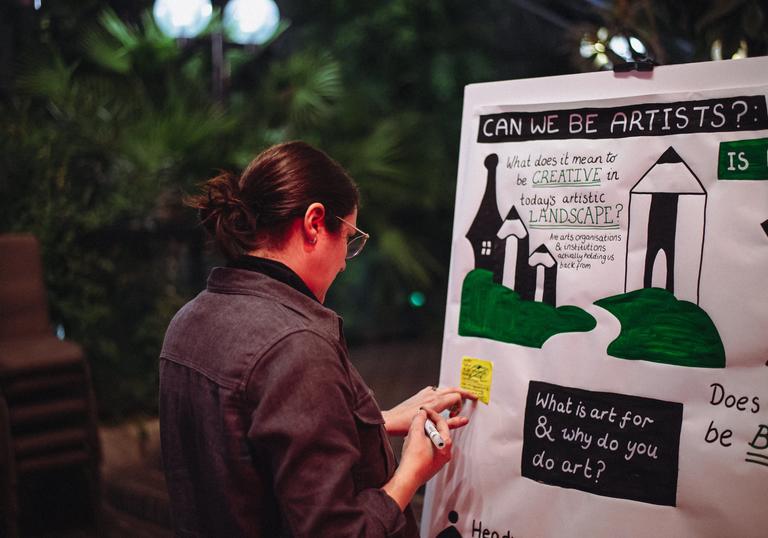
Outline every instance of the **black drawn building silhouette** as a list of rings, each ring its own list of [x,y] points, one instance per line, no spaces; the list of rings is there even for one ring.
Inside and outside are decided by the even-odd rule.
[[[533,272],[535,280],[538,281],[537,267],[543,267],[543,281],[540,286],[535,282],[535,289],[542,288],[541,301],[556,307],[556,291],[557,269],[557,261],[546,246],[542,244],[533,252],[529,258],[529,264]]]
[[[506,240],[505,259],[503,277],[503,285],[513,289],[525,300],[534,300],[536,285],[536,269],[529,265],[529,235],[526,227],[513,204],[497,234],[500,239]],[[511,250],[515,250],[514,265],[507,260],[507,255]]]
[[[503,220],[498,209],[496,176],[499,159],[497,154],[489,154],[483,163],[487,171],[486,187],[479,208],[466,236],[472,246],[475,262],[475,268],[492,271],[494,282],[513,289],[520,295],[521,299],[532,301],[539,299],[544,302],[556,307],[557,260],[543,244],[529,255],[529,233],[514,205]],[[544,268],[542,281],[537,285],[538,266]],[[515,252],[514,257],[506,257],[513,249]],[[537,298],[537,288],[541,292]]]
[[[496,173],[499,160],[497,154],[489,154],[484,161],[484,165],[487,170],[487,179],[486,188],[477,213],[466,235],[473,249],[476,268],[490,270],[493,274],[494,282],[502,284],[505,248],[505,241],[499,238],[497,233],[501,226],[503,221],[498,209],[496,194]]]
[[[629,220],[625,277],[625,291],[629,292],[640,288],[663,287],[680,299],[698,303],[700,277],[704,237],[707,194],[699,179],[673,148],[669,147],[630,190]]]

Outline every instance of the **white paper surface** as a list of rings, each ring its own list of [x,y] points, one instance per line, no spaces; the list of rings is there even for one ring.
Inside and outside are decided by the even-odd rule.
[[[768,525],[768,202],[768,131],[765,109],[768,92],[768,58],[661,67],[645,77],[600,73],[473,85],[466,88],[440,384],[459,385],[464,357],[493,363],[490,403],[466,406],[471,425],[454,433],[453,461],[427,485],[421,536],[542,537],[579,536],[766,536]],[[741,172],[764,175],[744,180],[729,177]],[[541,130],[531,135],[531,121]],[[494,175],[496,188],[486,192]]]

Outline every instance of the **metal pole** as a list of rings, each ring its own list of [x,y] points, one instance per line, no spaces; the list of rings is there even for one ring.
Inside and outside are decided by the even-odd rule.
[[[224,56],[223,33],[219,30],[213,33],[211,37],[212,43],[212,90],[214,101],[219,104],[223,104],[224,96]]]

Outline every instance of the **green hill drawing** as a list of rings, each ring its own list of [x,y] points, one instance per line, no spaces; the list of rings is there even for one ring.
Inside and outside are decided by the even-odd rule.
[[[643,360],[688,367],[725,368],[725,354],[723,345],[716,327],[707,313],[694,303],[677,299],[669,291],[659,288],[646,288],[598,300],[594,304],[607,310],[621,322],[621,333],[608,347],[607,354],[624,359]]]
[[[548,338],[556,334],[571,332],[587,332],[595,328],[597,322],[590,314],[580,308],[573,306],[554,307],[546,303],[522,300],[517,292],[493,281],[493,272],[482,269],[476,269],[469,272],[463,280],[458,335],[480,337],[529,347],[540,348]]]

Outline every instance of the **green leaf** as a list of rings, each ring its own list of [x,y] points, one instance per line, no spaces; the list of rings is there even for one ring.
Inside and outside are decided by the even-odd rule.
[[[99,21],[106,31],[124,48],[128,50],[134,49],[139,43],[141,38],[140,33],[137,29],[123,22],[112,8],[106,8],[99,17]]]
[[[44,97],[55,103],[60,104],[66,101],[71,88],[73,74],[77,66],[77,62],[68,66],[56,52],[50,54],[48,60],[44,63],[31,58],[27,59],[17,80],[16,87],[23,92],[40,97]]]
[[[265,91],[278,101],[275,105],[287,110],[287,116],[284,120],[291,124],[295,130],[302,130],[317,125],[331,115],[333,103],[342,95],[341,71],[339,64],[329,53],[308,51],[293,55],[283,62],[274,65],[269,72],[265,86]]]
[[[378,250],[389,260],[397,271],[418,286],[427,286],[430,282],[429,267],[436,265],[435,261],[426,249],[420,247],[412,242],[408,241],[403,231],[392,227],[381,232],[381,236],[377,241]]]
[[[121,45],[113,38],[100,29],[92,29],[86,33],[81,42],[82,48],[89,59],[103,68],[121,74],[126,74],[130,71],[132,64],[129,49]]]

